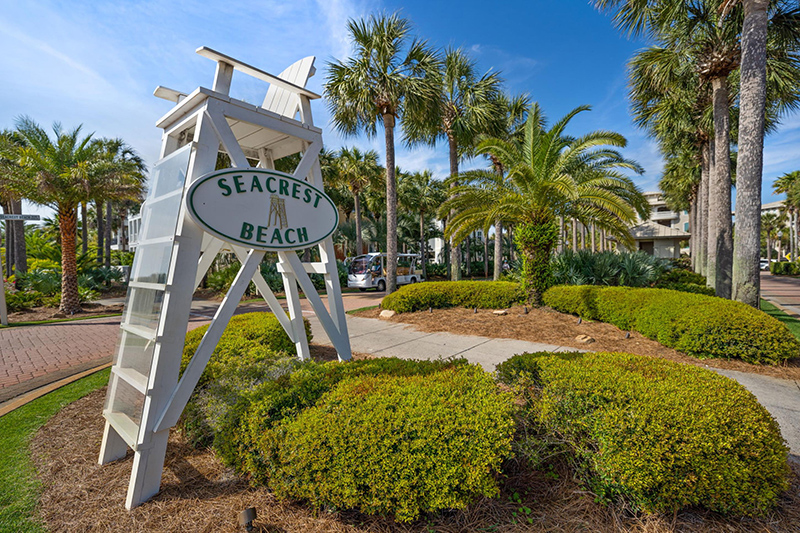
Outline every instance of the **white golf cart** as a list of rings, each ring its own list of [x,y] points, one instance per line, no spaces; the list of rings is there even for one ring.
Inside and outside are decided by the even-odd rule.
[[[348,266],[348,287],[353,287],[365,291],[369,288],[374,288],[378,291],[382,292],[386,290],[386,253],[371,253],[354,257]],[[397,286],[424,281],[419,266],[419,257],[414,254],[398,254],[397,273]]]

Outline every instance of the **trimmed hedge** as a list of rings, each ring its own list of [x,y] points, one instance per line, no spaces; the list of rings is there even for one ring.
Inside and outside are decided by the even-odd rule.
[[[276,360],[288,354],[296,354],[295,344],[291,341],[276,317],[272,313],[257,312],[232,316],[198,383],[200,388],[211,380],[219,378],[223,371],[231,366],[246,366],[262,360]],[[209,325],[193,329],[187,334],[183,350],[180,370],[183,372],[197,349]],[[309,343],[312,337],[309,321],[304,319],[306,333]]]
[[[497,309],[506,308],[518,303],[523,303],[526,299],[526,295],[518,283],[499,281],[495,282],[483,281],[459,281],[453,282],[446,281],[442,282],[428,282],[406,285],[384,298],[380,304],[383,309],[393,310],[399,313],[411,312],[433,308],[468,307],[487,308]]]
[[[363,376],[343,381],[317,404],[294,419],[283,422],[264,435],[257,445],[267,459],[270,487],[278,497],[304,499],[316,507],[328,506],[356,509],[368,514],[393,515],[397,521],[406,522],[417,519],[422,513],[464,508],[479,495],[496,496],[499,491],[493,474],[510,453],[514,426],[510,396],[500,392],[489,374],[474,366],[464,366],[428,375],[408,377],[388,376]]]
[[[557,286],[545,292],[544,303],[555,310],[613,324],[624,330],[634,330],[664,345],[700,358],[740,359],[749,363],[777,364],[800,355],[800,342],[777,320],[758,310],[739,302],[709,296],[662,289],[644,289],[619,287],[572,286]]]
[[[567,446],[581,475],[595,494],[608,501],[620,498],[647,512],[671,512],[690,506],[699,506],[721,513],[739,515],[760,515],[774,506],[788,486],[787,450],[776,422],[746,389],[734,381],[702,368],[637,355],[616,353],[541,353],[517,355],[498,367],[497,374],[500,381],[525,393],[524,415],[539,434],[532,438],[540,441],[550,435],[553,441]]]
[[[770,270],[771,274],[776,275],[782,275],[795,276],[800,275],[800,263],[793,261],[778,261],[770,263]]]

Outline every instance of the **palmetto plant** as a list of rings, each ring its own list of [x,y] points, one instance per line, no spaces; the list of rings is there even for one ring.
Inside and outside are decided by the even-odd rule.
[[[349,21],[347,26],[353,46],[351,57],[345,62],[337,60],[329,64],[325,85],[325,92],[335,127],[345,134],[352,135],[362,132],[374,137],[379,121],[384,128],[386,151],[386,167],[387,282],[387,293],[396,290],[397,233],[397,203],[394,130],[398,118],[406,125],[422,120],[435,101],[438,94],[440,60],[437,55],[424,41],[412,40],[410,21],[394,15],[373,15],[366,19]]]
[[[595,285],[644,287],[653,284],[666,269],[667,265],[664,261],[642,252],[607,252],[593,253],[587,250],[581,250],[577,252],[567,250],[553,258],[552,262],[554,274],[554,280],[557,284],[578,285]]]
[[[445,140],[448,146],[451,186],[456,188],[459,171],[459,160],[463,154],[471,152],[477,138],[484,133],[495,134],[496,120],[501,111],[498,105],[501,81],[497,73],[488,72],[478,76],[476,63],[462,49],[450,48],[445,51],[444,63],[441,73],[440,91],[437,98],[438,102],[416,120],[407,122],[406,137],[413,143],[421,142],[433,145],[439,140]],[[461,255],[459,243],[451,240],[450,253],[451,279],[456,280],[461,278]]]
[[[480,183],[471,183],[453,188],[454,195],[441,206],[440,215],[453,210],[455,214],[445,232],[459,242],[476,229],[485,228],[488,222],[501,218],[516,225],[516,239],[523,256],[525,282],[531,301],[537,305],[550,280],[549,263],[552,250],[558,238],[555,222],[559,215],[593,223],[627,245],[633,244],[628,227],[637,219],[637,213],[644,218],[649,217],[649,207],[642,193],[622,171],[642,172],[639,165],[623,157],[615,148],[627,145],[625,138],[615,132],[597,131],[578,137],[567,136],[564,129],[578,113],[588,110],[586,106],[576,108],[549,128],[538,104],[533,104],[529,110],[522,143],[495,138],[485,139],[478,144],[477,153],[492,153],[508,172],[500,187],[487,187]]]

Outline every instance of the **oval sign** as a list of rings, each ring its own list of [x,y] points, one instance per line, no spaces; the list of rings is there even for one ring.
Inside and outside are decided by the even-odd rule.
[[[272,251],[282,251],[306,248],[323,240],[338,227],[338,211],[332,200],[321,190],[304,181],[278,171],[255,168],[230,168],[212,172],[201,177],[190,186],[187,196],[187,205],[190,214],[205,230],[225,241],[250,248]]]

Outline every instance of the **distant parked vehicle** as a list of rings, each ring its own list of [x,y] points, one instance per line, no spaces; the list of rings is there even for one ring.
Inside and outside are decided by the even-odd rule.
[[[374,288],[380,292],[386,291],[386,253],[372,253],[354,257],[349,263],[348,274],[348,287],[353,287],[365,291],[369,288]],[[419,257],[414,254],[398,254],[397,273],[397,286],[423,281],[421,270],[417,270],[419,263]]]
[[[770,265],[767,259],[761,259],[760,262],[760,269],[764,271],[769,271],[770,269]],[[776,259],[771,259],[772,264],[779,261]]]

